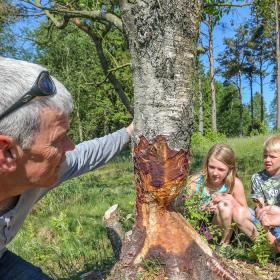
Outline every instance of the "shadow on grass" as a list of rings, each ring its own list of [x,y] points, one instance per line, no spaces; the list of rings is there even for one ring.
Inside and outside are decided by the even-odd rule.
[[[115,259],[109,259],[105,261],[103,262],[105,263],[97,264],[93,265],[92,263],[86,264],[86,268],[82,271],[77,272],[70,276],[65,278],[66,277],[60,278],[54,278],[57,280],[105,280],[106,278],[109,274],[114,265],[115,265],[116,261]]]

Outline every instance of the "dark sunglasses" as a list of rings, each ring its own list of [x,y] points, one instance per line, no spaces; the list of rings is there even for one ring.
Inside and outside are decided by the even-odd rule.
[[[29,102],[36,97],[41,96],[51,96],[56,94],[56,88],[54,83],[48,71],[42,71],[39,75],[31,89],[26,93],[17,101],[10,107],[7,110],[0,114],[0,120],[1,120],[9,114],[18,109]]]

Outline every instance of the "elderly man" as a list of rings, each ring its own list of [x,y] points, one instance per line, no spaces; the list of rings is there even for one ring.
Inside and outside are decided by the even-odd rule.
[[[69,130],[69,114],[72,110],[72,101],[71,96],[65,87],[40,66],[22,61],[4,58],[0,58],[0,280],[7,280],[17,279],[24,280],[44,280],[50,278],[39,269],[6,249],[5,247],[17,233],[33,205],[39,200],[51,189],[66,180],[91,170],[107,162],[122,149],[128,142],[133,130],[133,125],[101,138],[88,141],[75,146],[67,134]]]

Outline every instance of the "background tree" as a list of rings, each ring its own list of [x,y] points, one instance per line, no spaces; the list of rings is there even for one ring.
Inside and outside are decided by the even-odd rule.
[[[246,42],[245,45],[245,52],[244,50],[245,60],[243,70],[244,73],[246,78],[248,79],[250,91],[250,102],[251,122],[251,127],[254,127],[255,120],[254,119],[254,106],[253,99],[254,95],[253,90],[253,85],[254,77],[256,74],[257,73],[254,59],[252,52],[253,51],[249,48],[248,47],[248,42]]]
[[[10,2],[9,0],[4,0],[0,2],[0,55],[3,55],[16,56],[17,50],[15,47],[15,38],[11,30],[10,29],[10,25],[15,22],[17,16],[19,12]]]
[[[233,82],[237,87],[239,92],[240,106],[240,119],[239,117],[240,122],[239,133],[241,137],[243,133],[243,108],[242,103],[243,105],[242,98],[242,78],[244,73],[245,59],[245,55],[244,53],[245,49],[245,45],[247,41],[248,30],[246,25],[241,25],[236,31],[234,38],[224,38],[225,47],[225,51],[220,55],[219,60],[221,66],[222,74],[225,78]]]
[[[271,53],[271,60],[275,66],[275,74],[276,96],[277,103],[276,118],[276,127],[279,128],[280,126],[280,92],[279,94],[280,88],[280,49],[279,26],[279,5],[278,0],[265,0],[261,1],[259,0],[255,0],[254,11],[258,17],[260,17],[263,23],[265,19],[265,23],[264,27],[266,27],[270,33],[270,37],[274,44],[274,48]]]
[[[229,12],[230,7],[222,7],[217,5],[221,3],[221,1],[212,0],[206,1],[206,5],[204,9],[202,23],[206,24],[205,25],[207,30],[207,34],[200,33],[205,36],[207,41],[207,45],[206,47],[209,63],[209,74],[211,89],[212,112],[211,117],[212,130],[216,132],[217,130],[217,117],[216,98],[215,75],[215,68],[214,64],[215,60],[214,54],[213,35],[214,29],[219,23],[223,15]]]

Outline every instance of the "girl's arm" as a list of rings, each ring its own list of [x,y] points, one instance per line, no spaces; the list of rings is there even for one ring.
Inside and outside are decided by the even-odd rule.
[[[232,195],[238,203],[242,206],[247,207],[247,202],[245,193],[244,188],[242,181],[238,178],[235,179],[235,184],[233,190]]]
[[[187,181],[187,192],[190,197],[194,195],[196,188],[197,180],[199,176],[200,175],[193,175],[195,176],[190,176]]]

